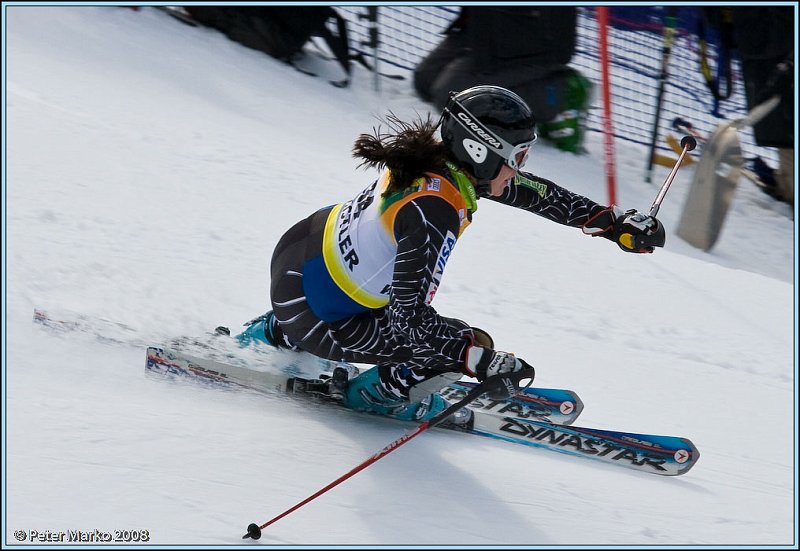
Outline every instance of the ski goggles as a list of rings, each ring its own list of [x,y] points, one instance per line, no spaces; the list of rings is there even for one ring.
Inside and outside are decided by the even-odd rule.
[[[443,114],[448,113],[469,133],[480,139],[480,143],[502,158],[509,167],[515,170],[519,170],[526,163],[531,146],[536,143],[538,136],[535,131],[531,140],[514,145],[508,142],[484,126],[455,98],[455,94],[452,94],[450,100],[443,110]]]
[[[537,140],[538,137],[534,133],[534,138],[530,141],[514,146],[507,159],[506,160],[506,164],[511,168],[515,170],[520,170],[524,165],[528,159],[531,147]]]

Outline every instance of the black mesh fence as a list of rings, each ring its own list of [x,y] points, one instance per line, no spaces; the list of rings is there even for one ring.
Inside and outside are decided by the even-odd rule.
[[[654,7],[611,8],[609,34],[611,93],[614,132],[617,139],[647,146],[651,143],[661,71],[664,27],[664,8]],[[673,121],[678,118],[687,121],[704,136],[709,136],[720,123],[745,116],[747,109],[739,62],[732,59],[732,93],[728,99],[715,102],[700,69],[700,48],[693,8],[682,8],[678,17],[668,65],[668,77],[664,90],[657,143],[659,150],[670,151],[664,138],[670,134],[680,139],[681,133],[673,129]],[[443,39],[443,32],[459,13],[459,6],[379,6],[378,11],[378,67],[380,71],[410,79],[414,66]],[[586,126],[589,131],[602,132],[602,101],[600,95],[601,68],[595,8],[578,8],[577,50],[570,64],[596,84]],[[367,17],[367,8],[362,6],[345,6],[336,8],[348,20],[352,48],[372,60],[376,53],[370,45],[370,23]],[[777,153],[774,149],[760,147],[755,144],[751,128],[739,132],[745,158],[760,156],[777,167]],[[718,52],[710,43],[706,55],[710,67],[716,67]]]

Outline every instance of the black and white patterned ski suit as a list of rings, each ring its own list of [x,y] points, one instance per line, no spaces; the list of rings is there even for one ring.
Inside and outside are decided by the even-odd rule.
[[[271,267],[271,297],[274,314],[282,330],[296,346],[315,355],[329,359],[378,365],[383,385],[399,397],[407,397],[410,386],[445,371],[462,372],[473,335],[469,323],[439,315],[431,304],[457,240],[471,221],[475,198],[466,187],[463,174],[460,179],[446,167],[417,181],[411,188],[383,197],[388,181],[387,173],[351,201],[325,208],[294,225],[280,240],[274,252]],[[605,207],[544,179],[520,172],[501,197],[488,199],[536,213],[558,223],[578,227]]]

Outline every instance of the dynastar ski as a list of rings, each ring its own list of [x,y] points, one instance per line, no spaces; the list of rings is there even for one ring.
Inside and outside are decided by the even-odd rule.
[[[594,429],[572,425],[583,409],[583,403],[574,391],[531,387],[510,399],[494,400],[484,394],[447,423],[438,427],[556,451],[663,475],[682,475],[698,461],[699,453],[693,443],[685,438]],[[257,351],[241,348],[233,341],[213,334],[200,339],[173,339],[169,346],[147,348],[146,372],[157,376],[188,377],[197,381],[272,394],[276,393],[328,399],[328,376],[338,363],[305,354],[282,350]],[[34,313],[34,321],[54,332],[81,333],[99,341],[134,348],[147,347],[137,329],[118,322],[64,311],[55,312],[38,309]],[[449,402],[453,404],[475,387],[474,381],[455,381],[438,391]]]
[[[678,437],[604,430],[573,426],[560,423],[564,420],[572,422],[582,408],[582,403],[571,390],[531,388],[515,397],[497,402],[484,396],[438,427],[551,450],[574,456],[587,458],[661,475],[682,475],[698,461],[699,452],[690,440]],[[166,376],[191,377],[198,380],[240,387],[263,392],[326,397],[328,382],[324,377],[306,378],[291,374],[261,371],[189,355],[182,352],[161,347],[150,347],[147,351],[146,368],[149,372]],[[458,381],[441,391],[442,396],[452,402],[473,388],[473,383]],[[298,372],[296,364],[293,371]]]

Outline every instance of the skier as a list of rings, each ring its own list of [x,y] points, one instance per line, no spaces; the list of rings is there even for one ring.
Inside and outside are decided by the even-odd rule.
[[[441,396],[429,392],[425,400],[409,402],[409,392],[417,385],[447,372],[451,377],[440,388],[465,374],[481,381],[490,376],[520,370],[527,365],[512,353],[495,350],[491,336],[463,321],[442,316],[431,305],[454,246],[477,212],[479,199],[486,199],[529,211],[561,224],[581,228],[584,233],[615,241],[624,252],[649,253],[665,244],[665,231],[657,219],[633,210],[624,212],[613,206],[603,206],[547,180],[520,170],[536,140],[536,119],[524,100],[505,88],[483,85],[452,94],[437,124],[430,117],[405,123],[393,115],[387,117],[390,133],[361,134],[352,151],[365,167],[383,169],[381,176],[349,201],[320,209],[288,230],[276,245],[271,262],[271,311],[253,320],[237,338],[243,346],[257,341],[277,347],[304,351],[326,359],[375,365],[347,382],[347,374],[334,369],[332,391],[348,408],[385,414],[404,420],[426,420],[448,406]]]

